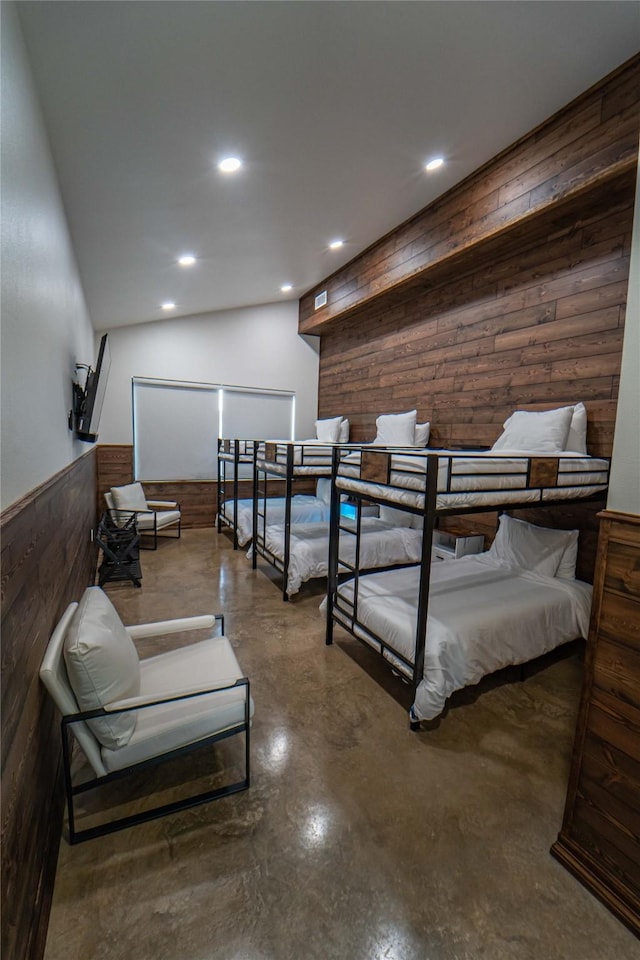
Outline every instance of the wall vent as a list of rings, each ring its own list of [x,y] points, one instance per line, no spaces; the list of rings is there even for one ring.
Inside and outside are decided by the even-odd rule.
[[[327,291],[325,290],[318,294],[315,298],[315,308],[316,310],[323,307],[327,304]]]

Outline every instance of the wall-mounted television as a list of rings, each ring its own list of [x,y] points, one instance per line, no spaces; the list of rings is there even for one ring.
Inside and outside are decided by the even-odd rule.
[[[98,434],[98,429],[107,383],[111,360],[107,333],[101,339],[95,369],[89,367],[84,388],[74,383],[74,424],[77,437],[81,440],[89,442],[96,442]]]

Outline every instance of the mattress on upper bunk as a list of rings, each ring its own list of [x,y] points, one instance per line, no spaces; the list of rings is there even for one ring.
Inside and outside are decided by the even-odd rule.
[[[293,447],[292,461],[297,475],[331,475],[333,451],[336,444],[330,444],[316,439],[296,442],[284,442],[273,441],[268,444],[262,443],[258,446],[257,459],[258,467],[263,469],[267,467],[271,472],[286,475],[287,465],[287,451],[289,447]]]
[[[252,462],[256,441],[252,440],[238,440],[237,456],[247,462]],[[229,461],[234,461],[236,457],[235,440],[226,441],[228,449],[225,449],[225,441],[221,441],[218,451],[218,458]]]
[[[417,719],[432,720],[441,713],[449,696],[455,691],[476,683],[484,676],[504,667],[529,661],[570,640],[588,635],[592,587],[580,581],[552,578],[495,560],[486,553],[433,564],[431,571],[424,676],[417,689],[414,706]],[[363,575],[358,579],[358,622],[391,645],[412,663],[415,650],[419,567]],[[348,601],[353,599],[353,580],[339,586],[338,595]],[[406,666],[388,650],[383,656],[403,673],[408,674]],[[380,652],[380,645],[363,630],[356,627],[355,633]],[[334,608],[335,620],[349,622],[349,616]]]
[[[291,522],[307,523],[328,522],[330,515],[330,505],[317,496],[300,494],[291,498]],[[237,500],[237,534],[239,546],[244,546],[252,539],[253,525],[253,500],[249,499]],[[266,523],[280,523],[284,522],[286,498],[267,498]],[[224,519],[228,524],[233,525],[234,509],[234,500],[228,500],[223,502],[221,512]],[[258,508],[263,511],[262,505]]]
[[[373,517],[368,517],[361,520],[360,568],[375,568],[404,563],[418,563],[421,558],[421,532],[408,527],[398,527]],[[290,530],[290,548],[287,590],[289,597],[298,592],[302,584],[311,579],[328,576],[329,524],[313,524],[294,524]],[[266,527],[264,541],[266,549],[284,563],[284,525],[271,524]],[[352,533],[340,531],[340,559],[354,565],[356,538]],[[355,521],[342,519],[341,525],[355,530]]]
[[[544,501],[559,501],[589,496],[607,489],[609,461],[567,451],[554,455],[504,451],[469,451],[433,450],[428,453],[439,456],[437,510]],[[424,454],[391,453],[389,484],[360,479],[361,463],[359,451],[348,454],[339,465],[336,481],[339,489],[422,509],[424,504],[425,477],[428,459]],[[557,466],[557,477],[554,484],[530,482],[531,457]]]

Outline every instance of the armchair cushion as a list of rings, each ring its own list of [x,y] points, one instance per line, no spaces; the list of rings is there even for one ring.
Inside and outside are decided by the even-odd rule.
[[[245,721],[246,687],[241,687],[140,709],[137,713],[136,727],[127,744],[117,749],[103,747],[101,752],[105,770],[112,771],[158,756],[218,733]],[[140,696],[149,701],[212,688],[240,679],[243,675],[230,643],[226,637],[215,637],[175,649],[140,661]],[[254,703],[250,700],[250,714]]]
[[[124,511],[148,511],[148,506],[142,485],[138,482],[123,486],[110,488],[115,508]]]
[[[136,649],[113,605],[100,587],[89,587],[85,592],[74,614],[65,640],[64,656],[70,683],[81,711],[98,709],[114,701],[137,696],[140,690],[140,666]],[[90,720],[88,724],[96,737],[103,746],[115,749],[127,744],[136,728],[136,711],[128,713]]]
[[[161,530],[176,523],[180,520],[181,515],[179,510],[165,510],[157,512],[141,513],[137,515],[137,526],[139,531],[155,530],[153,529]]]

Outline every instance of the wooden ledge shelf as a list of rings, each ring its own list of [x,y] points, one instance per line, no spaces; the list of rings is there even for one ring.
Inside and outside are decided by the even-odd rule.
[[[519,214],[477,234],[456,245],[453,239],[450,251],[411,269],[407,260],[408,273],[383,285],[380,280],[380,289],[368,294],[356,289],[330,303],[310,316],[302,316],[303,304],[308,298],[302,298],[299,326],[301,334],[323,334],[336,324],[353,319],[365,312],[398,304],[421,291],[435,288],[475,270],[483,263],[489,263],[513,249],[514,241],[525,242],[528,246],[548,236],[574,227],[576,218],[586,214],[591,215],[601,202],[609,206],[633,192],[636,176],[638,157],[637,152],[627,153],[603,169],[581,180],[562,192],[554,193]]]

